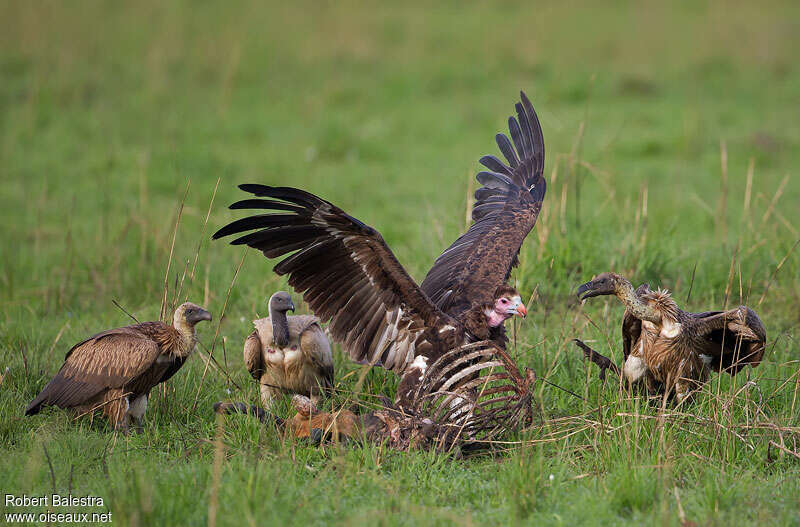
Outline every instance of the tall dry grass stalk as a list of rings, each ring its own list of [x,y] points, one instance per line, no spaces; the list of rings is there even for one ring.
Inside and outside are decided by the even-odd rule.
[[[785,188],[789,181],[790,177],[788,173],[782,180],[778,188],[775,193],[761,219],[760,223],[761,227],[764,227],[770,216],[775,212],[775,208],[779,200],[783,193]]]
[[[569,160],[570,180],[574,183],[575,211],[576,226],[580,229],[580,190],[581,186],[580,169],[581,167],[579,161],[582,149],[584,135],[585,131],[586,121],[584,120],[580,123],[577,136],[569,156]]]
[[[543,206],[539,216],[535,230],[539,243],[539,250],[537,253],[537,260],[541,260],[547,241],[549,238],[552,228],[552,215],[549,207]],[[551,171],[550,177],[547,183],[550,188],[555,188],[558,177],[558,169],[559,163],[557,158]]]
[[[754,172],[755,159],[750,156],[746,177],[746,185],[743,204],[742,222],[746,221],[751,232],[753,229],[752,218],[750,214],[750,209],[752,193],[752,187]]]
[[[213,358],[213,355],[221,326],[230,297],[233,288],[239,273],[244,263],[248,250],[246,247],[243,251],[242,257],[238,266],[233,276],[227,291],[224,303],[220,313],[214,336],[209,354],[209,358]],[[206,361],[204,369],[192,407],[192,411],[196,410],[199,397],[201,391],[207,374],[208,373],[210,361]]]
[[[187,178],[187,185],[182,199],[180,203],[174,229],[164,280],[162,301],[159,319],[166,322],[169,282],[169,275],[176,241],[183,210],[190,186],[191,180]]]
[[[764,300],[774,280],[776,275],[786,262],[800,243],[800,237],[797,240],[787,252],[776,267],[772,273],[762,294],[759,300],[757,305],[760,306]]]
[[[112,299],[112,303],[121,311],[130,318],[136,323],[138,324],[139,320],[132,314],[123,307],[116,299]]]
[[[717,231],[723,241],[727,239],[727,220],[728,182],[728,155],[726,142],[722,139],[720,142],[721,190],[716,213]]]
[[[195,256],[190,276],[190,284],[192,283],[194,278],[201,247],[205,237],[205,233],[212,209],[215,197],[222,177],[218,177],[210,200],[208,209],[206,214],[195,254]]]
[[[474,186],[475,178],[471,172],[468,172],[467,179],[467,186],[465,200],[465,218],[463,231],[467,231],[472,222],[472,212],[474,204]]]
[[[199,237],[197,247],[195,251],[194,260],[189,277],[189,285],[193,284],[195,274],[200,252],[204,241],[207,226],[213,206],[214,201],[221,178],[218,177],[209,204],[208,208]],[[176,288],[173,300],[173,306],[176,305],[180,296],[187,273],[189,260],[187,259],[183,274],[179,284]],[[187,294],[183,301],[188,301],[188,291]]]
[[[49,363],[49,358],[50,358],[63,333],[69,326],[69,322],[67,321],[62,325],[48,351],[46,356]],[[25,362],[27,363],[27,359]]]
[[[696,259],[693,269],[690,281],[690,283],[685,302],[688,305],[691,295],[694,284],[698,262]]]

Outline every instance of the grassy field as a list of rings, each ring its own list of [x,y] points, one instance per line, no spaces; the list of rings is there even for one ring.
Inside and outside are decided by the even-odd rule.
[[[435,7],[381,7],[349,2],[281,4],[188,2],[6,2],[0,3],[0,323],[0,491],[17,495],[52,493],[102,496],[113,515],[113,525],[504,525],[642,525],[800,525],[800,460],[787,451],[800,452],[800,247],[800,180],[795,170],[800,164],[800,5],[792,1],[756,4],[621,2],[605,7],[592,2],[439,4]],[[285,286],[259,254],[210,240],[210,233],[235,216],[225,206],[242,195],[235,184],[249,182],[298,186],[325,197],[381,231],[401,262],[420,281],[437,255],[464,229],[467,198],[481,154],[498,153],[492,136],[503,129],[521,88],[529,94],[541,118],[547,149],[548,192],[540,222],[526,242],[514,280],[526,297],[536,291],[527,319],[516,327],[515,359],[581,398],[539,383],[534,426],[493,456],[463,461],[424,452],[398,453],[379,446],[314,448],[289,440],[245,417],[215,421],[210,405],[221,398],[258,402],[257,389],[242,365],[241,345],[270,293]],[[746,303],[759,312],[768,330],[768,352],[762,365],[732,379],[714,377],[692,406],[663,413],[620,392],[612,379],[603,386],[569,341],[577,336],[620,359],[622,306],[609,300],[577,305],[574,287],[606,269],[671,289],[684,308],[701,311]],[[55,372],[71,344],[101,329],[130,323],[115,301],[142,321],[158,318],[166,284],[168,305],[188,298],[211,309],[216,321],[199,327],[201,349],[164,389],[154,390],[143,433],[116,436],[101,419],[76,421],[57,409],[25,419],[23,409]],[[358,370],[336,348],[338,400],[350,398]],[[382,371],[369,372],[364,391],[392,396],[397,378]],[[205,366],[210,352],[226,372]],[[0,513],[41,510],[3,505]]]

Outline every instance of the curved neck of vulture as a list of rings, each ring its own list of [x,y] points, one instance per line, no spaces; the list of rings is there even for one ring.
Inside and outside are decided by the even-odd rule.
[[[273,341],[277,347],[282,348],[286,347],[289,343],[290,337],[288,319],[285,311],[275,311],[270,305],[269,309],[270,319],[272,326]]]
[[[195,326],[187,322],[182,315],[180,316],[176,313],[173,319],[173,326],[181,336],[183,342],[179,346],[180,350],[173,350],[173,354],[181,356],[186,356],[193,350],[196,342]]]
[[[661,314],[648,303],[640,299],[636,294],[632,285],[629,281],[625,280],[617,288],[616,295],[625,305],[628,310],[637,318],[655,323],[661,323]]]

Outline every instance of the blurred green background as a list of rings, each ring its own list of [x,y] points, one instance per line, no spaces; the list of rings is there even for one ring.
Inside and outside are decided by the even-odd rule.
[[[0,8],[0,366],[8,368],[0,386],[0,437],[9,492],[50,491],[50,473],[41,446],[46,445],[58,472],[57,486],[111,499],[116,524],[297,523],[642,523],[798,523],[798,462],[768,446],[774,440],[796,451],[800,445],[797,396],[800,287],[798,147],[800,140],[800,4],[793,2],[489,2],[392,5],[348,2],[3,2]],[[651,421],[618,419],[616,433],[600,434],[592,426],[560,442],[532,433],[533,446],[489,460],[464,463],[422,453],[396,454],[379,448],[318,450],[288,442],[246,420],[229,420],[223,436],[228,455],[214,484],[211,402],[228,397],[256,402],[256,390],[242,366],[240,344],[270,293],[285,285],[258,253],[249,253],[231,290],[244,250],[208,240],[212,231],[236,216],[224,207],[242,196],[235,184],[249,182],[301,187],[324,197],[379,230],[413,277],[421,280],[437,255],[465,228],[467,201],[481,154],[498,153],[492,136],[503,130],[521,88],[529,95],[540,117],[546,142],[548,192],[539,224],[526,241],[514,279],[526,296],[536,292],[529,318],[519,327],[515,358],[572,391],[655,415],[601,386],[568,342],[576,335],[619,357],[620,306],[602,300],[581,309],[571,296],[576,285],[607,269],[672,289],[681,305],[697,311],[746,303],[762,314],[772,346],[762,366],[737,379],[710,383],[708,399],[688,411],[728,424],[708,437],[685,427],[668,427],[665,437]],[[141,320],[158,318],[167,275],[167,304],[189,299],[205,304],[215,315],[215,324],[200,329],[201,340],[243,390],[196,356],[151,403],[144,435],[117,439],[100,421],[74,423],[62,411],[24,420],[20,412],[59,367],[64,351],[89,333],[130,322],[111,301],[115,300]],[[550,387],[539,391],[541,422],[587,411],[590,406]],[[783,427],[779,435],[736,437],[729,431],[756,421]],[[374,371],[365,389],[392,395],[394,376]],[[357,369],[337,354],[337,380]],[[747,379],[755,380],[763,397],[752,399]]]

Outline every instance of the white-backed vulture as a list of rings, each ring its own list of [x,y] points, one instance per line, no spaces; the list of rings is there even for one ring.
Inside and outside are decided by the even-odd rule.
[[[631,386],[644,386],[649,394],[675,396],[679,403],[707,381],[710,371],[723,371],[733,375],[746,366],[758,366],[765,351],[766,332],[761,320],[752,309],[742,306],[726,311],[715,311],[692,313],[681,310],[666,290],[651,290],[645,283],[635,290],[629,281],[616,273],[605,272],[579,287],[578,294],[582,300],[601,295],[614,295],[626,305],[622,326],[624,363],[621,369],[607,364],[600,355],[578,340],[586,355],[603,367],[609,367],[620,372]]]
[[[56,375],[26,409],[25,415],[34,415],[47,405],[76,409],[79,414],[102,410],[116,430],[127,432],[132,418],[139,426],[146,410],[149,392],[156,385],[166,381],[177,372],[194,349],[196,344],[195,325],[202,320],[211,321],[211,314],[196,304],[187,302],[178,307],[174,313],[172,325],[156,322],[146,322],[101,332],[73,346],[66,355],[64,363]]]
[[[380,233],[324,199],[297,188],[242,184],[239,188],[261,199],[247,199],[232,204],[229,208],[270,211],[236,220],[216,232],[213,239],[250,232],[233,240],[231,244],[253,246],[269,258],[284,257],[273,269],[279,275],[289,275],[289,282],[323,322],[330,321],[329,332],[357,362],[380,365],[403,375],[397,397],[403,407],[427,367],[448,351],[472,342],[492,340],[501,348],[505,348],[504,320],[514,315],[525,316],[526,310],[517,291],[506,283],[525,237],[536,223],[545,193],[543,135],[535,111],[523,92],[516,108],[518,118],[509,118],[510,139],[501,133],[495,139],[507,162],[488,155],[479,160],[487,169],[476,176],[483,186],[476,191],[472,226],[438,258],[421,287],[410,277],[383,240]]]
[[[244,362],[252,377],[259,382],[262,404],[269,409],[275,396],[282,392],[300,394],[316,399],[319,394],[333,388],[334,366],[330,344],[316,317],[311,315],[296,315],[287,317],[286,312],[295,309],[290,294],[281,291],[272,295],[267,303],[270,317],[254,320],[255,331],[246,339],[244,347]]]

